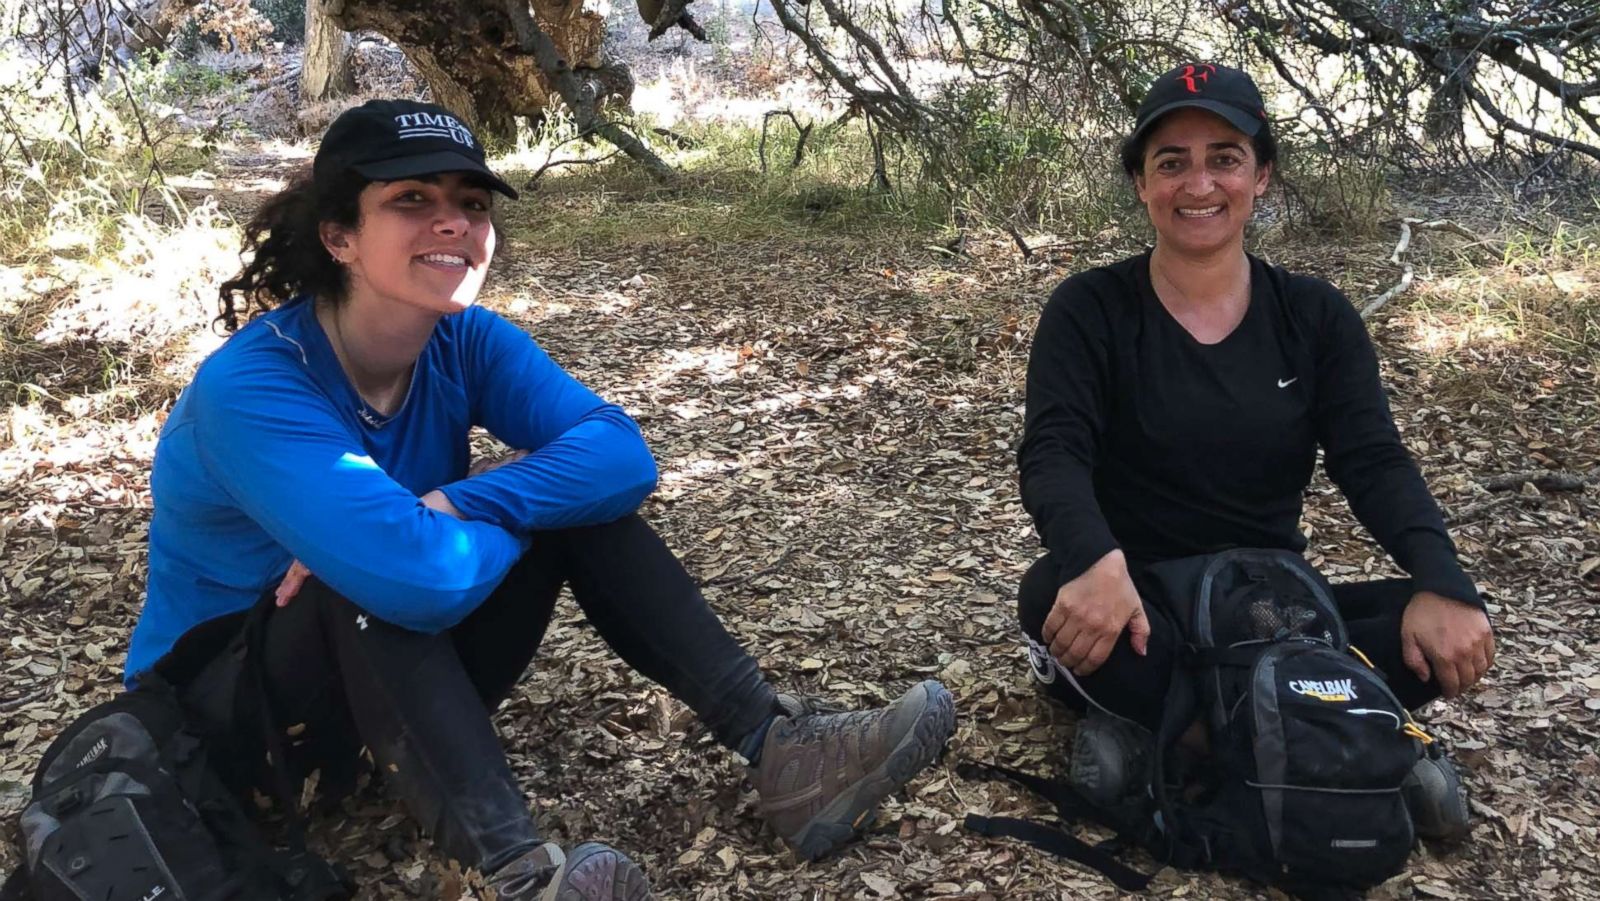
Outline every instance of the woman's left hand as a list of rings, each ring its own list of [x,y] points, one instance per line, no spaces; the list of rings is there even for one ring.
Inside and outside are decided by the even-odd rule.
[[[294,559],[275,592],[275,602],[277,607],[286,607],[300,590],[311,573],[308,568],[297,559]]]
[[[1454,698],[1477,683],[1492,665],[1495,657],[1495,645],[1487,614],[1478,607],[1428,591],[1421,591],[1414,595],[1405,609],[1401,623],[1402,655],[1407,666],[1424,682],[1435,676],[1446,699]]]
[[[276,607],[285,607],[291,602],[312,574],[306,566],[295,559],[275,590]],[[482,458],[474,463],[469,472],[469,477],[484,473],[521,459],[528,455],[527,451],[513,450],[503,456]],[[459,519],[465,519],[442,492],[435,490],[429,492],[420,499],[425,506]]]
[[[500,467],[517,461],[527,456],[529,452],[524,450],[513,450],[501,456],[495,456],[483,457],[472,463],[467,476],[472,477],[491,471]]]

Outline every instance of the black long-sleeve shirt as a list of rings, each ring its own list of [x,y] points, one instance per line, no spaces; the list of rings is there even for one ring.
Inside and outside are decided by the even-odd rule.
[[[1482,601],[1461,567],[1439,510],[1393,423],[1369,335],[1353,306],[1332,284],[1250,259],[1251,295],[1246,315],[1234,331],[1213,346],[1198,342],[1167,312],[1150,285],[1149,253],[1070,277],[1057,288],[1045,308],[1032,348],[1027,376],[1025,434],[1018,452],[1023,500],[1065,584],[1116,547],[1136,562],[1172,558],[1238,547],[1305,548],[1298,522],[1320,444],[1327,471],[1378,543],[1413,577],[1414,587],[1478,605]]]

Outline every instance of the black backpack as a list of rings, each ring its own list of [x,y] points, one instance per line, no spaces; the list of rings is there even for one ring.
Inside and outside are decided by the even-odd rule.
[[[1137,844],[1171,865],[1240,875],[1308,897],[1346,894],[1378,884],[1401,871],[1414,843],[1413,823],[1402,799],[1401,784],[1432,740],[1420,730],[1377,672],[1351,646],[1328,583],[1300,556],[1286,551],[1239,549],[1161,563],[1142,571],[1140,595],[1165,609],[1186,639],[1149,758],[1148,789],[1144,801],[1119,810],[1099,809],[1068,787],[1002,767],[968,766],[969,777],[1007,777],[1052,799],[1064,824],[1087,819],[1112,827],[1118,839],[1092,848],[1063,831],[1016,819],[969,816],[967,826],[985,834],[1018,837],[1101,871],[1123,888],[1140,890],[1149,880],[1116,861],[1116,851]],[[1171,773],[1177,741],[1197,716],[1205,725],[1211,751],[1191,779],[1180,780]]]
[[[287,773],[277,729],[265,727],[277,794],[290,832],[288,850],[272,849],[207,754],[211,747],[200,724],[188,714],[176,691],[157,674],[142,674],[139,686],[91,709],[55,738],[44,754],[33,781],[32,799],[21,815],[23,863],[0,892],[0,897],[53,901],[158,901],[325,901],[350,898],[355,888],[344,871],[306,851],[301,826],[287,791]],[[251,616],[239,645],[259,632],[260,616]],[[250,675],[252,659],[243,668]]]

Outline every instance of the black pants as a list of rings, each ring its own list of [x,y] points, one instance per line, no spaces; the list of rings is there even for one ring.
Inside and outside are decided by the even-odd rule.
[[[724,744],[734,749],[776,711],[775,695],[753,659],[726,631],[676,557],[640,516],[632,515],[607,524],[537,534],[531,549],[487,600],[457,626],[436,636],[407,630],[376,619],[313,578],[287,607],[274,610],[266,622],[263,653],[266,688],[277,722],[284,727],[291,768],[302,775],[321,768],[324,786],[332,773],[352,776],[359,747],[368,747],[379,770],[445,854],[489,872],[539,843],[536,827],[490,721],[490,712],[508,696],[540,645],[562,585],[568,584],[590,623],[629,666],[662,685],[691,708]],[[188,632],[158,668],[183,688],[186,700],[221,725],[241,759],[263,760],[265,749],[259,726],[242,721],[250,686],[240,683],[238,654],[221,652],[231,626],[203,624]]]
[[[1019,617],[1033,671],[1049,695],[1082,712],[1091,704],[1152,729],[1157,728],[1181,641],[1176,626],[1158,609],[1144,603],[1151,628],[1146,657],[1134,653],[1126,630],[1103,665],[1090,676],[1075,676],[1051,656],[1042,638],[1042,629],[1060,587],[1055,563],[1047,557],[1039,559],[1025,574],[1018,593]],[[1333,585],[1334,597],[1346,622],[1351,644],[1367,655],[1404,706],[1413,710],[1440,695],[1436,680],[1422,681],[1403,663],[1400,628],[1403,612],[1413,594],[1410,579],[1386,579]]]

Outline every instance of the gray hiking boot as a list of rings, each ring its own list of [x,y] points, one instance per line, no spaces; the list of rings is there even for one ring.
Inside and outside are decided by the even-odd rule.
[[[581,844],[567,855],[554,842],[546,842],[496,871],[486,884],[495,891],[498,901],[650,901],[654,898],[648,880],[638,866],[621,852],[605,844],[594,842]]]
[[[1079,722],[1073,740],[1069,765],[1069,783],[1085,798],[1101,807],[1112,808],[1121,804],[1145,785],[1145,762],[1153,740],[1150,731],[1137,724],[1092,708]]]
[[[1402,784],[1402,796],[1412,818],[1415,831],[1419,837],[1436,841],[1453,842],[1466,838],[1470,828],[1467,791],[1455,766],[1436,745],[1432,745],[1429,752],[1417,762]]]
[[[785,713],[771,726],[750,777],[760,797],[759,809],[782,839],[803,859],[815,860],[835,850],[856,835],[874,817],[878,804],[934,761],[955,728],[954,699],[940,683],[932,680],[920,683],[887,707],[846,713],[824,712],[819,704],[787,694],[778,700]]]

